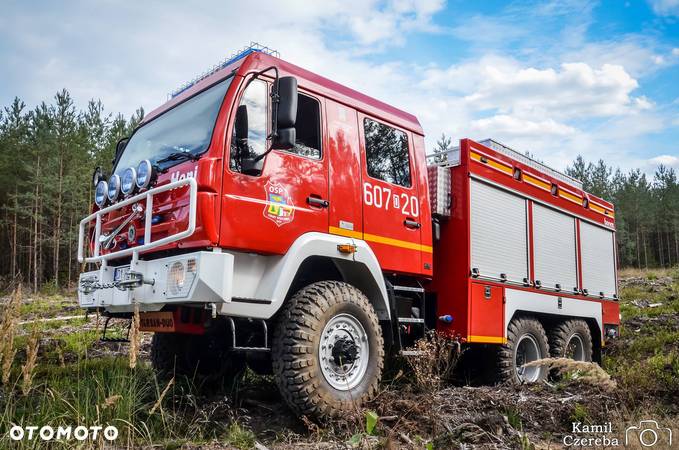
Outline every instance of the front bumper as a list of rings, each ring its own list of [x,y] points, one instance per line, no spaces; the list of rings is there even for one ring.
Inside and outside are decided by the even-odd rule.
[[[165,304],[208,303],[222,304],[231,302],[232,296],[234,265],[234,258],[233,254],[201,251],[148,261],[138,260],[131,266],[116,267],[104,265],[98,270],[82,273],[79,279],[78,300],[82,308],[101,308],[114,312],[130,312],[136,302],[142,311],[160,310]],[[144,282],[126,286],[118,281],[125,278],[125,267],[129,267],[129,271],[135,273]],[[116,274],[120,277],[117,281]]]

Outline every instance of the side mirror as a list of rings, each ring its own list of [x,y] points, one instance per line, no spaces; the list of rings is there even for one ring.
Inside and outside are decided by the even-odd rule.
[[[130,138],[129,137],[125,137],[125,138],[120,139],[116,145],[115,156],[114,155],[113,165],[115,165],[120,158]]]
[[[273,118],[274,122],[273,129],[275,132],[272,144],[272,149],[289,149],[295,146],[296,132],[295,128],[297,112],[297,104],[298,96],[297,81],[295,77],[287,76],[279,78],[273,87],[273,93],[278,95],[279,100],[275,107]]]
[[[95,189],[96,187],[100,181],[105,179],[103,175],[101,167],[97,166],[95,169],[92,176],[92,185]]]

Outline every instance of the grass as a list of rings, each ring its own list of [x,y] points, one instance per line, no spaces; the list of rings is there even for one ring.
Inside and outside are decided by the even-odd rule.
[[[116,426],[120,434],[116,444],[180,445],[190,436],[192,442],[205,442],[216,439],[239,448],[251,448],[254,444],[254,434],[237,423],[229,420],[223,421],[221,415],[226,411],[217,409],[207,412],[198,405],[196,388],[186,379],[170,387],[159,406],[154,409],[166,385],[158,381],[148,365],[142,364],[130,370],[127,357],[107,357],[94,359],[83,359],[64,367],[43,363],[36,371],[31,394],[27,396],[20,395],[14,386],[15,394],[0,398],[0,435],[7,439],[7,427],[12,423],[24,426],[48,424]],[[40,441],[22,441],[12,448],[54,448],[55,442],[47,444]],[[64,442],[60,448],[70,448],[74,442]],[[14,376],[13,383],[17,384],[18,376]]]
[[[264,380],[249,373],[240,384],[223,387],[208,397],[191,379],[181,378],[172,383],[157,379],[147,361],[140,359],[135,369],[130,369],[127,354],[101,355],[102,348],[97,341],[101,334],[85,319],[43,322],[17,327],[13,346],[17,351],[8,383],[0,388],[0,448],[9,448],[7,432],[11,425],[114,425],[119,429],[118,447],[149,446],[171,449],[187,444],[213,443],[244,449],[254,448],[257,436],[237,410],[239,391],[245,388],[255,391]],[[679,269],[646,272],[635,270],[623,270],[619,278],[637,277],[642,281],[626,285],[621,291],[620,303],[623,322],[620,339],[604,349],[603,367],[619,385],[614,394],[620,398],[626,419],[655,418],[676,420],[678,412],[676,401],[679,395]],[[20,319],[79,314],[78,310],[64,313],[64,308],[72,309],[73,301],[70,297],[52,295],[20,303],[19,310]],[[510,407],[501,411],[512,428],[519,431],[517,447],[532,448],[527,433],[530,420],[520,409]],[[33,331],[41,334],[36,366],[31,372],[31,384],[28,395],[22,395],[23,374],[21,369],[30,354],[27,349]],[[566,419],[585,423],[597,420],[597,408],[583,399],[574,404]],[[11,449],[73,448],[74,441],[53,442],[35,441],[11,442]],[[366,432],[360,424],[353,430],[347,429],[337,436],[332,429],[315,428],[316,439],[346,441],[353,434]],[[415,366],[416,381],[434,389],[442,380]],[[299,436],[289,429],[275,431],[274,442],[294,442]],[[421,447],[446,448],[438,445],[437,437],[422,430]],[[654,308],[635,306],[637,299],[662,304]],[[104,445],[103,441],[82,443],[81,448]],[[426,366],[446,370],[436,359]],[[546,441],[559,441],[560,435],[548,435]]]

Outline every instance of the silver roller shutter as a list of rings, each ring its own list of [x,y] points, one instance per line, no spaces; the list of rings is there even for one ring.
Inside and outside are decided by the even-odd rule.
[[[478,269],[481,276],[499,278],[502,273],[506,274],[508,280],[521,283],[527,276],[527,262],[526,203],[524,199],[476,180],[471,180],[471,267]]]
[[[573,290],[577,285],[577,275],[575,219],[565,214],[534,203],[533,208],[533,236],[535,281],[539,280],[543,287],[555,288],[558,283],[563,290]]]
[[[581,250],[582,254],[582,269],[583,289],[587,289],[590,294],[597,295],[602,291],[606,297],[612,297],[616,292],[615,256],[614,249],[614,236],[613,232],[601,227],[585,222],[581,222],[580,225]]]

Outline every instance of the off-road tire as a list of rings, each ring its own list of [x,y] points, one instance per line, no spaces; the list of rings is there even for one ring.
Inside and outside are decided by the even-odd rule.
[[[550,352],[553,357],[557,358],[566,357],[567,348],[569,343],[574,336],[578,336],[581,340],[583,345],[584,361],[591,362],[593,353],[593,341],[590,329],[587,323],[582,320],[566,320],[557,324],[550,330],[549,335]]]
[[[272,346],[272,357],[274,377],[283,398],[295,413],[317,419],[340,416],[348,411],[353,411],[376,395],[384,365],[384,343],[376,313],[366,297],[361,291],[346,283],[335,281],[322,281],[306,286],[289,299],[278,318],[274,331]],[[321,370],[319,358],[319,345],[323,329],[330,319],[341,313],[350,314],[360,321],[367,335],[370,355],[367,370],[357,387],[344,391],[333,388],[326,380]]]
[[[169,378],[175,376],[185,376],[191,378],[198,376],[205,379],[214,380],[231,378],[241,373],[246,365],[242,356],[228,352],[228,343],[223,340],[223,335],[193,335],[174,333],[154,333],[151,344],[151,360],[152,366],[158,375],[163,378]]]
[[[517,385],[525,383],[519,376],[517,372],[516,361],[516,347],[523,336],[528,335],[532,336],[539,348],[541,358],[547,358],[550,356],[548,339],[544,329],[539,321],[531,317],[523,316],[519,316],[510,321],[507,331],[507,342],[499,347],[497,360],[498,366],[498,381]],[[541,381],[546,379],[549,371],[546,367],[540,367],[539,377],[535,382]]]

